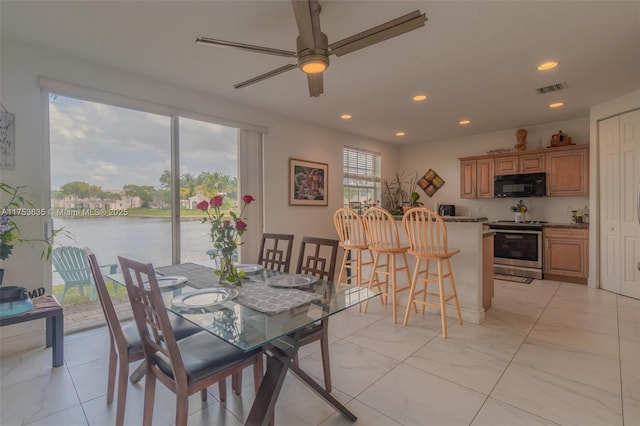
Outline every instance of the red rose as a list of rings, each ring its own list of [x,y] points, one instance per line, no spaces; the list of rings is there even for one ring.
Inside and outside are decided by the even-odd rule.
[[[236,220],[235,222],[235,226],[237,230],[237,231],[242,232],[246,230],[247,229],[247,225],[244,221],[240,220]]]
[[[230,227],[231,223],[231,221],[229,220],[224,220],[223,223],[226,228]]]
[[[215,195],[210,201],[211,208],[212,207],[220,207],[222,204],[224,196],[222,195]]]
[[[197,205],[197,209],[201,210],[202,211],[207,211],[207,210],[209,207],[209,203],[205,200],[200,202]]]
[[[253,196],[249,195],[244,195],[243,197],[242,195],[242,200],[247,204],[249,204],[254,201],[255,201],[255,198]]]

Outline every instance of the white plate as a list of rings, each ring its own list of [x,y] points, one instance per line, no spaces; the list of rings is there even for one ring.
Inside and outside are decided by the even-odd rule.
[[[284,274],[282,275],[278,275],[271,277],[269,277],[266,281],[268,285],[276,287],[299,287],[309,285],[319,280],[315,276],[300,274]]]
[[[263,270],[263,266],[259,264],[239,264],[236,266],[238,270],[243,272],[246,274],[253,274]]]
[[[157,276],[156,278],[160,288],[167,288],[177,286],[183,284],[187,282],[187,278],[182,276]]]
[[[237,297],[238,293],[237,289],[231,289],[220,287],[213,287],[184,293],[174,298],[171,303],[176,307],[186,309],[201,308],[213,306],[219,304]]]

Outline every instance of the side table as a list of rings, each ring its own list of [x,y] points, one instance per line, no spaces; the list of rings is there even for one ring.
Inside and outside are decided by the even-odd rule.
[[[52,367],[60,367],[63,363],[63,344],[64,326],[63,309],[60,304],[54,296],[43,296],[33,300],[33,308],[30,310],[21,314],[4,317],[0,317],[0,327],[21,323],[44,318],[46,321],[46,347],[52,347]]]

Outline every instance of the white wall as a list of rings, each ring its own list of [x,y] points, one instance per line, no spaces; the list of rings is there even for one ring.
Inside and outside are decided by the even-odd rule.
[[[453,204],[457,206],[456,214],[462,216],[485,216],[492,220],[504,219],[515,220],[509,208],[519,201],[514,199],[460,199],[460,171],[459,158],[486,154],[490,150],[502,148],[512,148],[516,142],[516,128],[506,130],[426,143],[418,143],[401,148],[399,162],[401,168],[412,173],[416,171],[421,175],[431,168],[443,178],[445,183],[435,195],[430,198],[420,190],[421,200],[428,207],[433,207],[437,204]],[[570,223],[572,209],[583,208],[588,205],[588,197],[545,197],[543,198],[528,198],[524,200],[529,209],[527,218],[533,220],[544,220],[552,222]],[[577,119],[526,127],[527,131],[528,150],[548,146],[551,136],[561,130],[571,136],[573,141],[578,144],[589,144],[589,119],[586,117]]]
[[[117,95],[225,119],[266,127],[268,131],[264,139],[264,228],[270,232],[294,233],[298,244],[302,235],[337,238],[332,221],[333,211],[342,206],[342,146],[348,145],[382,153],[385,170],[395,170],[398,150],[394,146],[287,118],[265,111],[144,78],[39,49],[7,39],[1,39],[0,64],[0,99],[5,108],[15,114],[16,170],[1,170],[0,180],[13,185],[28,185],[36,206],[48,207],[50,186],[49,165],[48,124],[46,117],[46,101],[42,97],[38,82],[40,76],[104,91]],[[329,205],[325,207],[288,207],[288,157],[324,162],[329,165]],[[49,294],[51,289],[50,264],[40,261],[39,254],[27,247],[20,247],[12,257],[2,265],[6,268],[5,282],[35,288],[44,285]],[[42,325],[16,326],[2,329],[2,353],[40,344]],[[41,237],[45,219],[39,218],[25,224],[23,231],[30,236]],[[38,331],[37,336],[27,339],[21,333]]]

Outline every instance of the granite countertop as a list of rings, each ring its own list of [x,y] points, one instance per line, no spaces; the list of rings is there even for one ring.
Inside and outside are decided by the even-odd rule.
[[[475,217],[455,216],[444,216],[442,217],[445,222],[473,222],[471,223],[478,222],[487,222],[489,218],[485,217]]]
[[[454,216],[441,216],[445,223],[446,222],[469,223],[485,222],[489,221],[487,217],[474,217]],[[397,220],[402,220],[403,216],[397,215],[392,216]]]

